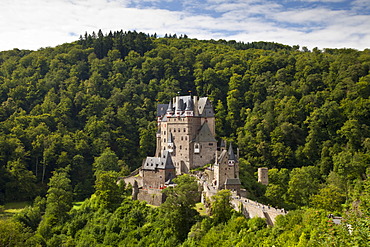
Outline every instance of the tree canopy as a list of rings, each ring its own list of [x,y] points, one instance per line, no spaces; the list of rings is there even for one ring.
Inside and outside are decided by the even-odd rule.
[[[338,49],[308,49],[267,42],[244,43],[235,41],[190,39],[186,36],[168,35],[163,38],[133,31],[118,31],[104,34],[100,31],[84,35],[77,41],[36,51],[14,50],[0,52],[0,204],[18,200],[29,200],[46,195],[47,201],[33,206],[18,219],[35,233],[30,241],[35,244],[83,246],[83,242],[97,244],[146,245],[161,243],[166,246],[195,243],[206,246],[208,239],[219,237],[228,246],[240,241],[246,245],[259,245],[251,238],[268,235],[266,245],[286,243],[305,245],[319,241],[325,245],[336,243],[330,236],[339,235],[350,245],[359,245],[369,236],[359,231],[368,225],[368,195],[370,151],[370,50]],[[217,137],[226,139],[239,147],[241,182],[247,188],[251,198],[271,205],[292,209],[308,207],[336,212],[347,216],[350,222],[356,215],[358,222],[353,221],[355,240],[336,226],[329,228],[322,217],[327,211],[318,211],[320,222],[315,220],[315,212],[308,210],[310,216],[292,215],[290,220],[297,223],[297,228],[282,219],[280,224],[282,232],[269,231],[257,220],[250,225],[237,217],[227,215],[219,226],[193,215],[191,197],[179,188],[169,192],[169,203],[179,203],[190,217],[184,224],[179,235],[170,234],[176,222],[159,232],[155,222],[159,213],[136,202],[129,203],[122,197],[115,201],[119,189],[111,183],[118,172],[125,174],[139,167],[144,157],[154,154],[156,125],[155,112],[157,103],[166,103],[178,93],[210,97],[215,109]],[[257,183],[255,173],[258,167],[270,167],[270,184],[266,186]],[[298,224],[299,220],[317,225],[328,237],[327,242],[316,237],[317,232]],[[70,211],[72,200],[89,200],[82,211]],[[13,233],[26,234],[17,223],[5,221]],[[224,237],[231,232],[247,233],[244,238]],[[94,215],[97,198],[105,205]],[[197,238],[186,240],[189,231]],[[14,241],[21,242],[23,238],[14,236]],[[42,239],[52,233],[51,239]],[[58,221],[67,223],[61,226]]]

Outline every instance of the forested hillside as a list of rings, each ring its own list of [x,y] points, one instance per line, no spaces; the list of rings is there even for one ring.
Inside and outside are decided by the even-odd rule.
[[[128,233],[138,244],[146,233],[155,234],[155,220],[162,217],[140,204],[125,202],[128,208],[117,211],[120,207],[110,207],[108,201],[118,206],[120,202],[99,193],[108,189],[103,185],[120,175],[125,175],[139,166],[145,156],[154,154],[156,125],[155,112],[157,103],[166,103],[177,94],[207,96],[212,100],[216,113],[216,134],[227,139],[239,147],[242,184],[250,192],[251,197],[267,204],[292,209],[311,207],[322,211],[307,210],[309,216],[302,220],[316,220],[314,214],[323,216],[327,212],[356,216],[362,230],[369,226],[370,124],[370,50],[336,49],[314,50],[264,42],[244,43],[232,41],[204,41],[169,35],[164,38],[133,32],[116,32],[105,35],[99,30],[98,34],[84,35],[78,41],[53,48],[43,48],[37,51],[14,50],[0,52],[0,205],[12,201],[32,201],[37,196],[47,196],[47,201],[38,198],[31,209],[36,218],[26,232],[31,235],[36,231],[47,240],[54,231],[56,244],[63,239],[75,244],[82,233],[75,234],[84,227],[90,216],[93,220],[112,217],[116,214],[130,213],[139,218],[135,224],[140,233]],[[294,227],[292,222],[301,223],[302,214],[295,213],[290,223],[280,220],[281,231],[267,229],[258,222],[249,223],[235,216],[232,220],[214,223],[192,216],[188,226],[192,226],[193,237],[185,240],[190,227],[180,229],[167,246],[184,242],[186,246],[209,243],[207,239],[221,231],[230,236],[226,231],[249,232],[246,236],[270,236],[268,244],[284,243],[289,237],[281,233]],[[53,186],[61,186],[69,199],[60,211],[65,214],[49,218],[53,222],[40,221],[43,213],[53,215],[51,194]],[[103,203],[108,215],[103,216],[103,209],[96,212],[100,217],[92,217],[97,207],[86,203],[84,211],[69,213],[73,201],[80,201],[92,196],[104,197]],[[270,168],[270,184],[264,187],[256,183],[255,170],[261,166]],[[301,226],[297,231],[296,242],[305,241],[316,235]],[[81,221],[69,221],[63,228],[53,221],[67,222],[68,215],[86,212]],[[253,240],[234,235],[233,239],[222,238],[226,246],[232,246],[233,241],[249,243]],[[369,240],[369,233],[360,232],[357,241]],[[98,244],[113,238],[102,235]],[[149,223],[149,229],[141,229]],[[223,229],[216,224],[225,224]],[[157,243],[153,239],[147,243]]]

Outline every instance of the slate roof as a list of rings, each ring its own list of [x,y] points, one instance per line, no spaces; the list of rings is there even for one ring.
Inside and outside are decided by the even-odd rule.
[[[194,102],[193,104],[192,96],[188,95],[189,96],[179,96],[176,106],[176,110],[182,110],[180,111],[189,110],[193,110]]]
[[[217,141],[210,130],[210,129],[206,121],[201,127],[201,128],[198,133],[198,135],[194,138],[192,142],[217,142]]]
[[[227,178],[225,182],[225,185],[241,185],[241,183],[239,179],[240,178]]]
[[[200,97],[198,101],[198,111],[200,116],[205,117],[214,117],[214,112],[212,107],[210,103],[209,102],[208,97]]]
[[[221,147],[226,147],[226,144],[224,140],[222,138],[220,142],[220,147],[223,148]]]
[[[172,114],[178,111],[182,112],[187,111],[193,111],[195,106],[194,107],[194,102],[192,97],[193,96],[190,95],[186,96],[178,96],[177,100],[174,105],[172,100],[167,104],[158,104],[157,107],[157,117],[161,117],[165,118],[167,112]],[[198,111],[196,111],[200,114],[195,116],[208,117],[214,117],[214,112],[213,108],[208,99],[208,97],[200,97],[198,101]]]
[[[170,153],[167,151],[163,151],[163,155],[162,153],[161,157],[147,157],[143,165],[143,167],[142,169],[146,170],[165,169],[175,169],[175,167],[174,167]]]
[[[161,116],[165,115],[168,108],[168,104],[158,104],[157,107],[157,117],[161,117]]]
[[[167,104],[167,108],[166,112],[169,113],[173,113],[173,106],[172,101],[171,99],[168,105]]]
[[[219,156],[217,162],[218,165],[224,158],[227,153],[226,149],[225,151],[224,149]]]
[[[237,160],[232,147],[232,144],[230,143],[228,152],[229,156],[229,160],[232,160],[237,161]]]

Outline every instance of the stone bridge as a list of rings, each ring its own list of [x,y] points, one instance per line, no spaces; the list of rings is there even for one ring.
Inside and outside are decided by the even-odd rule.
[[[267,224],[271,226],[274,225],[277,215],[285,215],[288,213],[284,209],[280,209],[265,205],[249,199],[245,197],[239,196],[232,192],[231,204],[236,211],[240,212],[247,218],[259,217],[261,218],[266,219]],[[210,198],[218,192],[213,186],[208,184],[205,180],[199,182],[202,183],[203,187],[202,202],[205,203],[205,198]]]
[[[280,209],[265,205],[254,201],[244,197],[237,196],[233,196],[231,202],[232,205],[236,211],[242,212],[243,216],[244,214],[246,218],[249,218],[258,217],[266,219],[267,224],[272,226],[275,222],[277,216],[280,215],[286,215],[287,213],[284,209]]]

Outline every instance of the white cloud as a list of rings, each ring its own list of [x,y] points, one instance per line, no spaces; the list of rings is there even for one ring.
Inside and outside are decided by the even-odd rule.
[[[55,46],[65,42],[69,42],[79,39],[74,34],[80,35],[86,32],[91,33],[100,29],[105,33],[117,30],[134,30],[163,35],[167,33],[187,34],[189,37],[201,39],[232,39],[245,42],[258,41],[272,41],[290,45],[297,44],[303,46],[324,48],[333,47],[353,47],[361,50],[370,46],[369,15],[355,15],[350,6],[347,10],[332,10],[327,7],[322,7],[318,4],[309,9],[284,9],[280,1],[262,0],[239,0],[229,1],[213,0],[203,1],[185,0],[180,3],[173,0],[163,0],[185,6],[182,11],[172,11],[161,9],[152,6],[144,8],[143,2],[161,3],[157,0],[148,0],[144,1],[132,0],[9,0],[1,0],[0,7],[3,11],[0,17],[0,32],[2,36],[0,40],[0,50],[5,50],[17,47],[23,49],[36,49],[47,46]],[[360,6],[366,2],[357,0],[352,7]],[[143,8],[136,7],[137,3],[142,4]],[[194,2],[197,7],[191,7]]]
[[[274,15],[274,19],[281,22],[285,22],[302,25],[312,25],[313,22],[321,26],[331,22],[335,19],[339,19],[347,13],[344,11],[331,11],[327,9],[323,8],[318,8],[316,9],[309,9],[305,10],[305,9],[286,11],[279,12]]]

